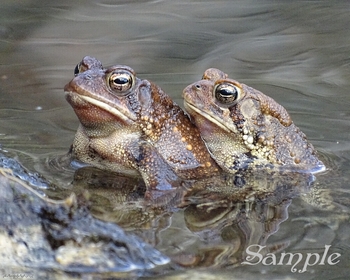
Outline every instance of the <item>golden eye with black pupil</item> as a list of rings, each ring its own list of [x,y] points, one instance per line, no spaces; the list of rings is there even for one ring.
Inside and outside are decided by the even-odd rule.
[[[133,85],[133,77],[130,73],[126,72],[122,72],[116,71],[118,72],[113,72],[109,77],[109,85],[112,90],[118,93],[126,93]]]
[[[229,105],[230,104],[237,100],[239,98],[240,90],[238,87],[233,85],[234,84],[226,83],[220,83],[222,84],[218,84],[214,89],[215,98],[220,102],[220,103]]]

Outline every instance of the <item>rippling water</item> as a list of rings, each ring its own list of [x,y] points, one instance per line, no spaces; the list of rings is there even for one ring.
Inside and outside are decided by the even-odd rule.
[[[25,4],[4,0],[0,12],[0,142],[2,149],[18,159],[31,170],[39,172],[69,192],[73,173],[57,171],[48,167],[48,160],[64,154],[72,142],[78,123],[76,116],[64,98],[63,87],[73,76],[74,66],[86,55],[96,56],[104,65],[125,64],[134,68],[140,77],[149,79],[158,84],[182,106],[181,93],[185,86],[200,78],[205,68],[216,67],[226,72],[233,78],[256,88],[274,98],[288,110],[296,123],[320,152],[331,171],[317,177],[317,186],[335,200],[340,213],[332,210],[325,212],[305,207],[301,199],[296,199],[288,206],[289,218],[281,224],[279,231],[270,237],[269,242],[289,242],[287,250],[308,252],[312,249],[322,249],[325,244],[330,244],[342,253],[339,265],[323,267],[315,266],[303,274],[292,273],[289,267],[261,266],[239,266],[234,270],[220,271],[223,277],[230,277],[234,274],[250,277],[257,274],[263,277],[280,279],[289,276],[296,279],[329,278],[345,279],[349,272],[349,227],[348,223],[350,148],[349,136],[350,74],[350,3],[346,1],[177,1],[90,1],[86,3],[63,1],[56,3],[44,1],[29,1]],[[206,237],[212,229],[208,226],[203,233],[188,229],[188,219],[191,208],[174,213],[152,214],[141,227],[148,232],[150,242],[160,250],[171,255],[203,256],[201,263],[188,261],[187,266],[213,268],[233,264],[225,261],[225,251],[237,245],[231,237],[236,229],[226,230],[227,226],[220,226],[213,239]],[[105,218],[120,221],[119,217],[105,217],[109,214],[119,215],[115,208],[99,210]],[[126,229],[141,232],[130,225],[125,225]],[[314,217],[313,221],[303,221],[302,217]],[[206,277],[214,276],[208,270]],[[53,190],[52,196],[60,194]]]

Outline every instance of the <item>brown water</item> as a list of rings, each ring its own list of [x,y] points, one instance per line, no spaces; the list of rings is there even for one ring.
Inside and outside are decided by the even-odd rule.
[[[195,269],[201,267],[207,269],[181,272],[183,277],[233,278],[304,279],[346,279],[350,271],[349,197],[350,161],[350,97],[349,93],[350,85],[350,3],[346,1],[183,1],[178,0],[154,1],[55,1],[15,1],[3,0],[0,12],[0,138],[1,148],[17,158],[28,168],[43,174],[62,188],[69,191],[73,173],[56,171],[48,167],[47,161],[65,153],[72,142],[78,123],[76,116],[64,98],[63,87],[73,76],[74,66],[86,55],[96,56],[104,65],[125,64],[134,68],[140,77],[150,79],[159,85],[182,106],[181,93],[185,86],[200,78],[205,68],[216,67],[226,72],[233,78],[256,88],[274,98],[288,110],[296,123],[320,152],[331,171],[317,177],[318,186],[325,192],[330,192],[339,210],[322,211],[311,207],[306,209],[301,199],[295,199],[288,207],[289,218],[280,225],[280,229],[269,239],[269,243],[288,242],[287,252],[319,252],[326,243],[342,255],[337,265],[312,266],[304,273],[292,273],[289,266],[255,266],[233,265],[226,255],[220,253],[212,260],[212,254],[202,252],[225,251],[235,245],[232,238],[225,238],[225,227],[218,227],[213,239],[207,236],[212,229],[208,228],[200,234],[184,222],[188,209],[149,218],[147,228],[151,243],[159,250],[169,255],[189,254],[202,256],[202,261],[189,265]],[[141,230],[125,224],[126,229],[137,233]],[[313,217],[311,224],[303,218]]]

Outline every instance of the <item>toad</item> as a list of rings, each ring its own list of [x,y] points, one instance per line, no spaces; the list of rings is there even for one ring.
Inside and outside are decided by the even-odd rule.
[[[132,176],[141,176],[144,180],[148,190],[168,190],[177,187],[179,180],[188,180],[208,177],[219,171],[219,168],[208,152],[198,130],[179,106],[157,85],[145,79],[140,79],[130,67],[122,65],[116,65],[105,69],[96,58],[86,56],[75,68],[74,77],[64,88],[67,100],[73,108],[80,122],[71,150],[73,158],[98,168]]]
[[[232,173],[254,167],[267,167],[290,168],[294,170],[306,170],[312,172],[317,172],[325,169],[323,163],[318,159],[317,154],[312,144],[308,142],[305,135],[293,122],[286,109],[270,97],[255,89],[231,79],[224,73],[216,68],[206,70],[201,80],[186,87],[183,92],[185,110],[190,114],[191,118],[200,131],[201,135],[214,159],[225,170]]]

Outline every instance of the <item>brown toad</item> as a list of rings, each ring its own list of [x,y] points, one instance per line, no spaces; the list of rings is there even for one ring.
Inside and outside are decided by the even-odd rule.
[[[102,169],[135,176],[141,175],[149,189],[164,190],[170,189],[175,186],[179,179],[195,179],[207,177],[218,172],[219,168],[210,156],[197,128],[193,125],[188,117],[178,105],[154,83],[137,78],[133,69],[127,66],[118,65],[103,69],[101,62],[94,58],[86,56],[77,66],[75,70],[75,77],[65,86],[66,98],[74,110],[79,119],[80,123],[72,148],[73,155],[76,159]]]
[[[324,165],[318,158],[314,147],[308,142],[304,133],[294,124],[285,108],[269,97],[257,90],[228,78],[226,74],[217,69],[212,68],[205,71],[202,80],[194,83],[185,88],[183,93],[185,108],[200,131],[201,135],[214,159],[225,171],[234,172],[254,166],[282,166],[294,169],[314,172],[324,170]]]

